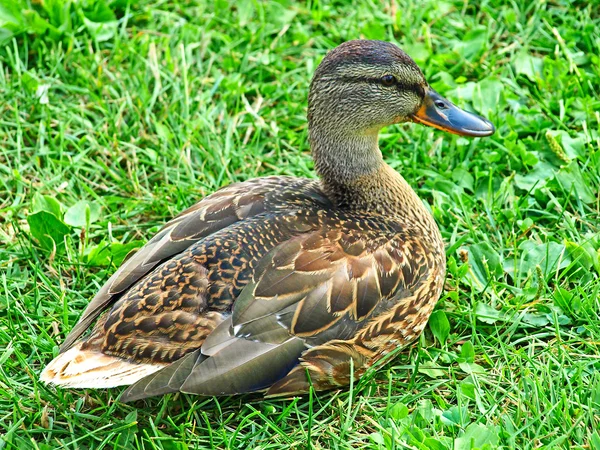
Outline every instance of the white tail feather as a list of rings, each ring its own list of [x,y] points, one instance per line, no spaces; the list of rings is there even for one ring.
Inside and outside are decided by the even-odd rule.
[[[132,384],[144,377],[161,369],[165,365],[159,364],[141,364],[130,362],[121,358],[107,355],[98,351],[88,350],[81,350],[81,343],[59,355],[47,365],[40,375],[40,379],[45,382],[72,388],[108,388]]]

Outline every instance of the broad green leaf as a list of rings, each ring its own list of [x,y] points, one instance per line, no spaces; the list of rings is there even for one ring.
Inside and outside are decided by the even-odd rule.
[[[100,207],[97,203],[80,200],[65,211],[64,221],[65,223],[74,227],[84,227],[98,220],[100,213]]]
[[[133,447],[133,443],[135,439],[136,433],[138,432],[137,419],[137,410],[132,410],[125,418],[125,424],[130,425],[119,433],[117,436],[116,443],[118,444],[118,448],[122,448],[124,449]]]
[[[483,291],[489,282],[499,276],[503,273],[500,256],[487,242],[480,243],[469,246],[469,264],[471,268],[467,278],[471,281],[471,285],[479,292]]]
[[[500,110],[503,105],[502,96],[504,89],[504,85],[501,80],[493,78],[487,78],[475,84],[472,102],[475,109],[481,114],[487,117]]]
[[[266,2],[265,5],[265,12],[268,19],[271,24],[280,29],[289,24],[293,21],[297,14],[297,10],[284,3],[288,2],[277,3],[279,2]]]
[[[439,368],[439,365],[431,361],[427,361],[419,366],[418,372],[428,376],[432,378],[437,378],[444,377],[447,373]]]
[[[499,321],[506,321],[506,315],[501,311],[495,309],[489,305],[484,303],[478,303],[476,307],[475,312],[477,319],[484,323],[493,324]]]
[[[406,428],[405,430],[410,437],[407,442],[412,445],[416,445],[419,448],[425,450],[422,445],[422,444],[426,437],[422,430],[418,427],[413,425]]]
[[[587,204],[594,203],[597,201],[597,192],[595,195],[583,175],[576,161],[572,161],[569,165],[562,169],[556,174],[556,178],[566,192],[570,192],[573,197],[582,201]]]
[[[444,344],[450,332],[450,325],[448,320],[444,311],[438,310],[432,313],[429,320],[429,327],[436,338],[440,344]]]
[[[424,399],[419,402],[416,411],[422,418],[428,422],[431,422],[439,411],[439,410],[435,409],[430,399]]]
[[[70,17],[71,1],[67,0],[44,0],[41,4],[47,15],[48,15],[49,23],[62,31],[70,30]]]
[[[593,450],[600,450],[600,435],[598,431],[593,431],[590,438],[590,449]]]
[[[83,13],[83,21],[91,36],[100,42],[107,41],[114,37],[117,31],[118,23],[115,14],[108,5],[105,0],[95,0],[90,7],[84,8]]]
[[[439,92],[443,92],[454,89],[458,86],[457,85],[453,76],[447,72],[441,71],[436,73],[432,76],[430,81],[433,81],[429,84],[437,91]]]
[[[58,252],[64,245],[64,237],[70,232],[70,228],[66,225],[52,213],[47,211],[38,211],[38,212],[28,215],[27,219],[30,229],[31,235],[39,242],[41,246],[48,250],[52,250],[55,246]]]
[[[521,317],[522,322],[535,327],[543,327],[547,325],[552,321],[548,318],[548,314],[544,314],[524,313]]]
[[[108,22],[95,22],[90,20],[86,17],[83,18],[84,23],[90,34],[93,38],[99,42],[107,41],[113,38],[117,31],[118,25],[118,21]]]
[[[571,241],[566,241],[565,244],[568,252],[573,262],[578,266],[587,271],[593,268],[600,274],[600,264],[598,252],[594,248],[590,242],[584,242],[582,245]]]
[[[64,209],[63,205],[57,200],[52,197],[43,195],[36,193],[32,200],[32,212],[46,211],[54,215],[58,218],[62,218],[63,214],[62,212]]]
[[[499,79],[493,78],[486,78],[477,83],[473,82],[469,82],[459,86],[455,89],[448,92],[447,95],[454,98],[458,98],[471,103],[477,112],[487,117],[487,116],[498,111],[504,106],[505,102],[503,95],[504,89],[504,85]]]
[[[580,312],[581,304],[581,300],[578,295],[573,292],[561,287],[557,287],[553,294],[554,301],[556,305],[564,311],[573,314],[577,314]]]
[[[546,185],[549,180],[553,179],[557,171],[556,167],[549,163],[544,161],[540,161],[532,168],[534,169],[525,174],[516,174],[514,178],[514,182],[517,187],[524,190],[529,191],[534,188],[538,189]]]
[[[46,20],[42,18],[38,12],[33,10],[26,10],[22,13],[26,21],[26,32],[41,35],[47,33],[53,39],[59,38],[62,34],[60,30],[56,27]]]
[[[134,410],[127,414],[126,418],[125,419],[125,423],[130,424],[137,424],[137,410],[134,409]]]
[[[474,178],[469,171],[461,167],[458,167],[453,170],[452,175],[452,179],[460,186],[471,191],[474,191]]]
[[[462,394],[472,400],[476,400],[476,388],[474,383],[467,381],[468,380],[472,377],[468,377],[460,383],[460,390]]]
[[[426,438],[423,442],[423,443],[427,449],[436,450],[448,450],[448,447],[439,440],[438,439],[430,438]]]
[[[467,427],[462,435],[455,439],[455,443],[454,450],[466,450],[488,448],[495,448],[499,443],[498,426],[486,425],[478,423],[472,423]]]
[[[144,242],[137,240],[124,244],[119,242],[115,242],[108,244],[104,241],[90,249],[87,255],[87,262],[91,265],[105,266],[113,263],[115,266],[119,266],[131,251],[142,246]]]
[[[9,26],[2,26],[0,23],[0,45],[4,45],[5,44],[12,39],[15,34],[21,30],[13,31],[11,30]]]
[[[484,26],[479,26],[464,34],[460,41],[456,42],[454,49],[459,55],[468,60],[473,60],[477,55],[481,53],[488,43],[487,30]]]
[[[462,371],[468,374],[474,374],[472,373],[482,374],[486,372],[484,368],[480,365],[476,363],[460,362],[459,361],[459,366]]]
[[[254,15],[255,11],[254,2],[253,0],[241,0],[236,2],[238,21],[240,26],[244,27],[249,23]]]
[[[475,353],[474,351],[474,347],[471,341],[467,341],[462,344],[461,349],[460,356],[464,362],[472,363],[474,360]]]
[[[463,101],[462,103],[467,102],[472,102],[476,84],[475,82],[469,82],[459,85],[455,88],[451,90],[446,93],[446,97],[453,98],[453,102],[460,103],[462,102],[456,101],[459,99]]]
[[[87,3],[83,9],[83,13],[86,18],[91,21],[98,23],[108,23],[115,22],[117,19],[115,14],[108,4],[107,0],[94,0]],[[63,1],[65,0],[58,0]]]
[[[395,420],[399,420],[403,419],[407,417],[409,413],[408,407],[403,403],[402,402],[398,402],[389,409],[389,416]]]
[[[417,64],[422,65],[426,63],[430,55],[430,52],[425,44],[420,42],[414,42],[410,43],[407,43],[402,46],[403,50],[408,54],[412,56],[411,57]]]
[[[564,130],[548,130],[547,134],[551,136],[555,139],[569,159],[576,159],[574,158],[585,156],[586,153],[585,138],[582,133],[576,135],[578,137],[573,138]]]
[[[459,408],[458,406],[454,406],[449,409],[443,412],[440,418],[442,422],[447,425],[454,426],[462,426],[463,422],[468,421],[468,411],[466,407]]]
[[[539,78],[541,78],[543,67],[543,62],[542,58],[534,56],[523,50],[514,57],[513,62],[514,60],[515,71],[517,75],[523,75],[530,79],[531,81],[535,81]]]
[[[525,232],[531,228],[534,224],[533,220],[529,217],[525,219],[519,224],[519,229],[524,232]]]
[[[380,432],[374,432],[369,435],[369,437],[373,443],[374,443],[380,446],[385,446],[385,440],[383,436]]]
[[[13,35],[24,31],[25,26],[25,22],[19,2],[13,1],[4,1],[0,3],[0,44],[9,40]]]
[[[565,245],[554,242],[542,243],[537,243],[529,240],[522,242],[519,246],[519,254],[517,259],[513,258],[507,258],[504,262],[504,270],[516,280],[528,277],[535,269],[539,265],[546,279],[547,278],[554,275],[556,271],[569,266],[572,260],[566,249]]]

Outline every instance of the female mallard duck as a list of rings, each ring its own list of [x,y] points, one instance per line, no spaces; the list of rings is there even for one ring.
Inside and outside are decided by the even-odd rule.
[[[264,390],[268,396],[291,395],[307,391],[311,385],[318,390],[344,386],[391,350],[414,340],[422,331],[440,295],[445,273],[444,245],[434,219],[403,177],[384,162],[377,143],[380,128],[400,122],[413,121],[465,136],[489,136],[495,129],[488,120],[461,110],[432,90],[415,62],[394,44],[377,41],[357,40],[344,43],[329,53],[318,67],[311,85],[308,106],[309,140],[320,181],[280,176],[267,177],[230,185],[209,196],[176,217],[128,261],[122,265],[97,294],[63,344],[59,355],[42,371],[41,380],[68,387],[95,388],[134,384],[120,398],[126,401],[177,391],[203,395],[233,394]],[[96,321],[89,334],[80,337]]]

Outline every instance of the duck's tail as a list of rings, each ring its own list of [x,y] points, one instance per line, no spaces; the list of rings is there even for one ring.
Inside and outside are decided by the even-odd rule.
[[[40,375],[40,379],[45,382],[71,388],[108,388],[132,384],[144,377],[161,369],[164,365],[158,364],[142,364],[130,362],[125,359],[104,354],[96,350],[83,350],[81,342],[64,353],[59,355],[47,365]]]

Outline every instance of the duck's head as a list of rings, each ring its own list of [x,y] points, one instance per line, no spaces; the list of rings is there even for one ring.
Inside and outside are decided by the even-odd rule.
[[[460,109],[433,90],[428,84],[421,70],[409,56],[395,45],[387,42],[366,40],[353,40],[342,44],[327,54],[316,71],[311,86],[309,97],[309,123],[312,131],[349,135],[377,133],[382,127],[396,123],[411,121],[417,122],[459,135],[479,137],[491,135],[495,131],[494,127],[487,119]]]

